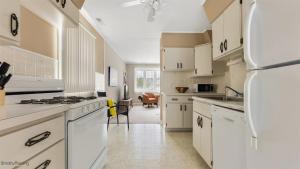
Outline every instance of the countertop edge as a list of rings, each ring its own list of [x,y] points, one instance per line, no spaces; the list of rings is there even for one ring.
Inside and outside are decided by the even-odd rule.
[[[236,110],[244,112],[244,106],[239,105],[235,104],[234,104],[231,102],[224,102],[220,101],[207,98],[196,97],[192,97],[193,99],[194,100],[199,101],[201,102],[210,104],[223,107]]]
[[[69,110],[69,106],[67,105],[62,105],[57,107],[44,110],[37,112],[33,112],[29,114],[24,115],[6,119],[1,120],[0,123],[0,135],[6,134],[9,133],[14,130],[18,130],[26,127],[34,123],[39,123],[40,120],[49,118],[53,117],[54,118],[59,116],[63,116],[66,111]]]

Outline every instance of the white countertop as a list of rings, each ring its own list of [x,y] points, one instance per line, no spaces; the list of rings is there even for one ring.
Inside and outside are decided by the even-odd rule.
[[[171,96],[204,96],[202,97],[209,96],[223,96],[224,94],[225,93],[220,93],[208,92],[205,92],[201,93],[161,93],[162,95]]]
[[[13,105],[8,105],[0,106],[0,122],[3,120],[5,120],[17,117],[24,116],[35,113],[40,112],[42,112],[52,110],[53,112],[57,111],[58,108],[60,112],[63,109],[65,111],[69,109],[69,106],[67,105],[62,105],[54,104],[56,105],[37,104],[11,104]],[[60,113],[59,111],[58,113]]]
[[[55,117],[64,115],[65,112],[71,109],[76,108],[85,104],[89,104],[94,102],[98,100],[98,101],[102,102],[106,101],[106,98],[97,98],[97,99],[85,101],[75,104],[9,104],[2,106],[0,106],[0,135],[8,133],[12,131],[13,130],[21,129],[33,123],[36,123],[41,120]]]
[[[228,108],[241,111],[244,111],[244,102],[230,101],[226,101],[218,100],[207,98],[197,97],[193,97],[194,100],[199,101],[205,103],[212,104],[214,105]]]

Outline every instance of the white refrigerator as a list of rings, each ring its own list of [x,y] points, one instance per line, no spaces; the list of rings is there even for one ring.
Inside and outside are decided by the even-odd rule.
[[[247,169],[300,169],[300,0],[247,0],[244,2],[245,16],[244,24],[245,28],[244,34],[245,42],[245,59],[247,63],[248,73],[245,85],[245,111],[247,119],[247,131],[246,135],[247,146],[246,150],[247,164]]]

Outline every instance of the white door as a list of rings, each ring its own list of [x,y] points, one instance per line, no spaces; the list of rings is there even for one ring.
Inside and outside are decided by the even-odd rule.
[[[246,139],[247,143],[247,169],[281,169],[285,168],[294,169],[300,169],[300,122],[299,124],[300,114],[299,112],[300,108],[299,100],[300,92],[299,88],[300,84],[299,76],[300,68],[299,64],[272,69],[255,71],[248,74],[245,89],[245,111],[247,116],[248,130]]]
[[[223,15],[220,15],[212,24],[212,29],[213,53],[213,57],[214,59],[219,57],[220,56],[221,56],[224,51],[223,46],[224,37],[222,36],[224,35],[223,28]]]
[[[193,104],[184,104],[183,107],[183,127],[186,128],[192,128],[193,126]]]
[[[212,134],[213,142],[213,158],[214,164],[213,162],[214,169],[246,169],[246,156],[245,151],[246,153],[245,136],[245,132],[246,126],[243,112],[233,111],[233,110],[217,107],[212,108],[213,120]]]
[[[224,48],[225,52],[231,51],[241,46],[242,28],[242,5],[240,4],[240,0],[235,0],[225,11],[223,15],[224,19]]]
[[[203,44],[205,45],[196,46],[195,49],[195,70],[194,75],[197,76],[211,76],[212,74],[212,48],[211,44]]]
[[[245,4],[246,14],[245,30],[244,34],[245,42],[245,59],[247,62],[249,69],[254,69],[292,61],[300,60],[300,50],[299,46],[300,42],[300,20],[299,20],[300,12],[299,8],[300,4],[300,0],[290,0],[284,4],[282,0],[246,0]]]
[[[200,154],[206,163],[211,166],[212,158],[212,138],[211,140],[212,135],[211,120],[204,116],[201,116],[201,120],[200,143]]]
[[[91,168],[105,150],[107,143],[107,109],[103,109],[92,113],[79,119],[72,122],[68,122],[68,168],[75,169]]]
[[[195,112],[193,112],[193,145],[195,149],[196,149],[199,154],[200,152],[200,118],[201,120],[200,114],[199,114]]]
[[[7,39],[15,41],[19,41],[20,37],[20,28],[21,24],[20,9],[20,0],[8,0],[10,1],[4,0],[0,0],[0,21],[1,19],[0,26],[0,36],[1,36]],[[12,26],[11,24],[12,22]]]
[[[180,104],[172,103],[168,103],[167,106],[166,114],[167,128],[182,128],[183,126],[183,114],[182,109],[183,111],[183,106]]]

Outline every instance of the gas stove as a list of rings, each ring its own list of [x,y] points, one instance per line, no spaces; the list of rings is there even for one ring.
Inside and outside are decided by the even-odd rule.
[[[34,99],[22,100],[18,103],[21,104],[72,104],[79,103],[86,100],[93,100],[97,98],[94,96],[87,97],[71,96],[66,97],[62,96],[57,96],[59,97],[54,97],[50,99]]]

